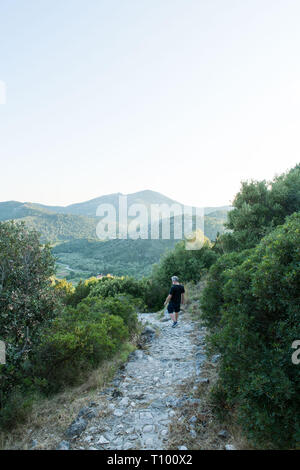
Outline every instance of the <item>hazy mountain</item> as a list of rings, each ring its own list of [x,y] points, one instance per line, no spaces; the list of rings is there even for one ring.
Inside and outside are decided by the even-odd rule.
[[[72,204],[67,206],[53,206],[27,202],[24,203],[15,201],[0,202],[0,220],[6,220],[24,217],[28,215],[36,215],[34,211],[50,213],[68,214],[77,215],[82,215],[95,218],[97,209],[100,204],[111,204],[118,208],[119,200],[119,196],[124,195],[121,193],[113,193],[115,194],[104,195],[94,199],[79,203]],[[170,205],[176,203],[182,206],[184,205],[158,192],[147,190],[136,192],[137,193],[127,194],[127,200],[128,206],[136,203],[143,204],[148,208],[152,204],[161,204],[165,203]],[[223,206],[219,207],[208,207],[204,208],[204,213],[209,214],[215,211],[222,211],[227,212],[232,208],[229,206]]]

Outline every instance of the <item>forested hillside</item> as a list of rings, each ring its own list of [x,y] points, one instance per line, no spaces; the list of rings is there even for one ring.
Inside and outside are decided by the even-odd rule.
[[[119,193],[99,197],[92,200],[64,207],[27,203],[12,201],[0,203],[0,221],[11,220],[24,221],[27,227],[35,230],[41,234],[41,241],[51,243],[54,247],[54,252],[57,257],[57,277],[66,277],[76,283],[81,278],[97,275],[99,273],[119,275],[133,275],[139,277],[150,274],[153,264],[159,262],[160,257],[166,250],[174,248],[177,241],[173,239],[167,240],[160,239],[156,240],[110,240],[104,243],[97,238],[96,228],[100,218],[95,216],[97,208],[100,204],[112,204],[115,208],[118,217]],[[204,233],[210,240],[214,240],[218,233],[223,233],[229,205],[218,208],[204,208]],[[142,191],[127,195],[128,208],[132,204],[143,204],[148,210],[151,204],[166,204],[171,205],[177,202],[159,193],[152,191]],[[165,219],[171,225],[171,233],[175,218]],[[151,233],[149,225],[149,238]],[[129,222],[133,219],[129,218]]]

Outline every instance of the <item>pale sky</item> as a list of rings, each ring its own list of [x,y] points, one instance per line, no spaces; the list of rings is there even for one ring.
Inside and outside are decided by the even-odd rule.
[[[0,148],[1,170],[0,201],[15,200],[64,205],[115,192],[129,193],[145,189],[158,191],[185,204],[198,206],[228,204],[238,190],[242,179],[269,179],[300,162],[300,0],[0,0],[0,80],[6,83],[6,104],[0,104]]]

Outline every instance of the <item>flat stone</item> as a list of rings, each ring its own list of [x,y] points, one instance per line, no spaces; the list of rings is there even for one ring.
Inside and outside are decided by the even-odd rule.
[[[148,335],[146,336],[153,335],[155,334],[155,330],[151,327],[150,326],[146,326],[143,331],[142,334],[143,335]]]
[[[236,449],[233,445],[229,444],[226,444],[225,446],[225,450],[230,450],[228,451],[236,450]]]
[[[207,378],[198,378],[197,380],[196,378],[196,383],[204,383],[208,384],[209,383],[209,379]]]
[[[97,442],[97,444],[103,445],[108,444],[109,444],[109,442],[104,436],[100,436],[100,437]]]
[[[126,431],[126,434],[132,434],[135,430],[135,428],[133,427],[126,429],[125,433]]]
[[[187,447],[182,445],[183,446],[178,446],[178,450],[188,450]]]
[[[123,416],[124,412],[123,410],[119,409],[115,409],[113,413],[115,416],[119,417]]]
[[[124,397],[120,400],[119,405],[123,406],[127,406],[129,402],[129,398],[128,397]]]
[[[67,428],[66,432],[66,436],[70,438],[73,437],[78,436],[86,429],[87,425],[87,421],[83,418],[82,417],[78,419],[77,419],[71,423],[71,425]]]
[[[60,442],[56,449],[57,450],[70,450],[70,443],[67,441],[64,440]]]
[[[150,406],[151,406],[151,408],[157,409],[161,409],[165,407],[166,405],[166,404],[163,400],[159,399],[157,399],[153,401]]]
[[[143,432],[146,433],[152,432],[154,430],[154,426],[150,424],[148,424],[143,427]]]
[[[140,359],[142,359],[144,356],[144,354],[142,350],[136,350],[134,354],[135,356],[135,358]]]
[[[80,417],[84,417],[86,419],[90,419],[96,416],[97,414],[96,412],[88,407],[83,407],[79,412],[77,417],[80,418]]]
[[[89,432],[93,433],[97,432],[98,428],[95,426],[93,426],[89,428]]]
[[[29,448],[33,449],[38,445],[38,441],[34,439],[31,441],[31,447]]]
[[[196,416],[192,416],[189,420],[190,423],[196,423],[198,419],[197,418]]]
[[[153,417],[151,413],[149,412],[140,412],[140,419],[143,421],[150,421],[148,420],[152,421],[153,419]]]
[[[228,433],[227,430],[222,430],[218,432],[218,436],[223,438],[227,438],[228,437]]]
[[[213,363],[217,363],[219,360],[221,356],[220,354],[216,354],[212,356],[211,361]]]

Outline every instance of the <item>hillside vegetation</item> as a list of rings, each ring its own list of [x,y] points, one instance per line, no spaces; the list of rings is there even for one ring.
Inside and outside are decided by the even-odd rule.
[[[10,220],[23,221],[29,229],[39,232],[43,243],[50,242],[54,247],[54,252],[57,257],[57,277],[65,277],[75,283],[81,279],[97,275],[98,273],[118,275],[131,275],[139,277],[150,274],[153,264],[159,262],[160,256],[169,249],[173,249],[177,241],[171,236],[171,240],[163,240],[161,236],[159,240],[134,240],[130,238],[126,240],[99,240],[96,233],[96,228],[100,218],[95,216],[97,208],[100,204],[111,204],[115,207],[118,218],[119,193],[99,197],[92,200],[64,207],[11,201],[0,203],[0,221]],[[218,233],[224,232],[224,224],[229,206],[218,208],[205,208],[204,230],[206,235],[210,240],[214,240]],[[127,195],[128,208],[133,204],[143,204],[148,210],[151,204],[166,204],[171,205],[177,202],[159,193],[152,191],[142,191]],[[171,233],[174,222],[174,216],[164,220],[171,225]],[[134,220],[129,216],[128,221]],[[149,227],[149,238],[151,232]]]

